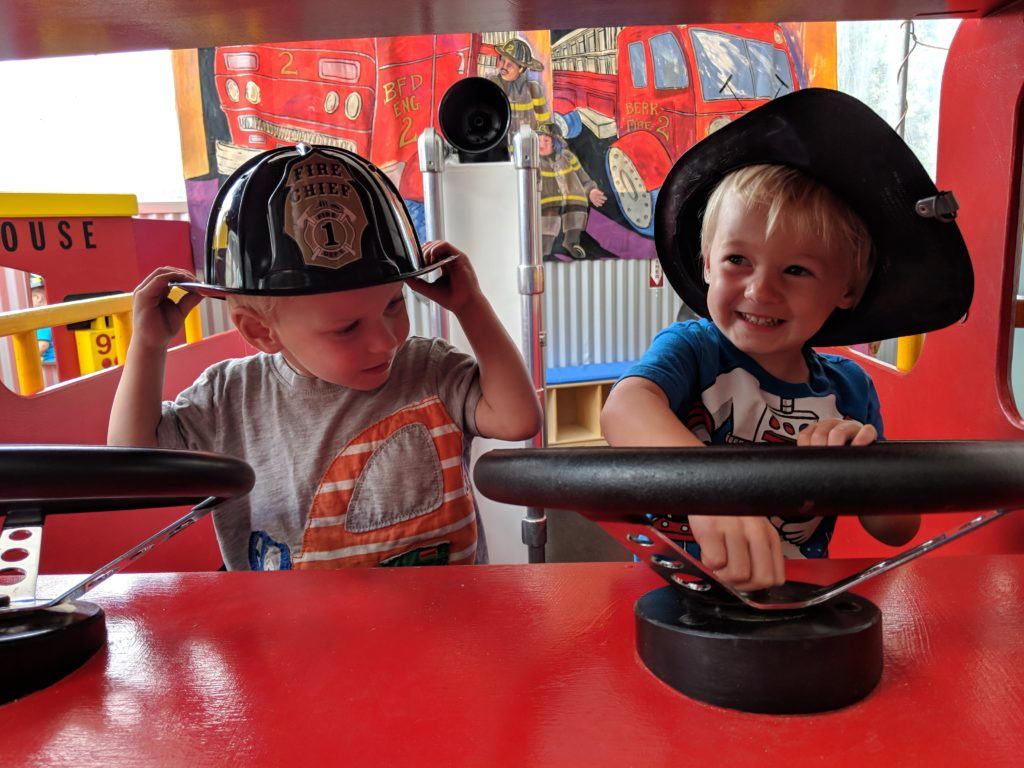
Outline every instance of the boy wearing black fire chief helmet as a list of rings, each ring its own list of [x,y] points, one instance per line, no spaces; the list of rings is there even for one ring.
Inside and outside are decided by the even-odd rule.
[[[205,282],[171,267],[154,271],[135,291],[133,336],[110,422],[107,443],[216,451],[243,458],[257,470],[252,494],[221,507],[213,516],[222,553],[228,569],[273,569],[482,562],[487,554],[468,479],[466,458],[473,435],[520,441],[534,434],[541,424],[538,403],[519,353],[481,292],[468,258],[446,242],[431,242],[421,249],[402,200],[386,176],[365,159],[341,149],[300,145],[266,152],[244,164],[228,179],[213,204],[207,236]],[[214,364],[174,401],[159,404],[166,346],[202,296],[226,298],[234,325],[258,354]],[[403,286],[407,285],[456,314],[479,361],[436,339],[410,338]],[[167,295],[174,282],[190,292],[175,305]],[[429,284],[417,277],[440,267],[443,276]]]

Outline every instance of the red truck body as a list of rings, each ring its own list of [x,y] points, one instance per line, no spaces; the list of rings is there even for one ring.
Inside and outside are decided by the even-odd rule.
[[[475,71],[477,37],[469,34],[449,34],[222,47],[216,50],[215,77],[221,107],[227,117],[232,146],[218,146],[218,162],[222,173],[230,171],[242,159],[255,152],[302,141],[346,148],[370,159],[392,178],[404,198],[422,201],[422,181],[416,157],[418,135],[426,128],[436,125],[437,102],[451,84]]]
[[[656,194],[673,162],[692,145],[728,121],[798,86],[798,79],[791,54],[780,26],[768,23],[625,27],[616,35],[614,68],[607,59],[613,54],[590,51],[586,34],[556,44],[553,104],[567,135],[572,138],[585,125],[602,139],[616,138],[606,157],[608,174],[624,216],[638,232],[651,235]]]

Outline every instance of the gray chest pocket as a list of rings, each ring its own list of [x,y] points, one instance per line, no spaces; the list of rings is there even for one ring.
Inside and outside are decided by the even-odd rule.
[[[345,530],[354,533],[366,533],[430,513],[441,506],[444,494],[441,463],[434,443],[425,425],[414,423],[398,429],[382,442],[368,460],[356,482],[345,520]]]

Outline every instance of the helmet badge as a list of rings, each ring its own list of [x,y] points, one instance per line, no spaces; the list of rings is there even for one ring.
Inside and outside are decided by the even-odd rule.
[[[361,242],[363,233],[368,225],[367,215],[353,179],[346,167],[335,159],[314,152],[293,165],[289,171],[284,216],[284,232],[297,243],[307,265],[336,269],[361,258]]]

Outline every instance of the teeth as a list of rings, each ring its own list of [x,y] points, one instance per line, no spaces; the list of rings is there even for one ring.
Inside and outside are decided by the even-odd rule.
[[[746,321],[752,324],[765,327],[777,326],[781,321],[777,319],[749,314],[740,312],[740,316]]]

